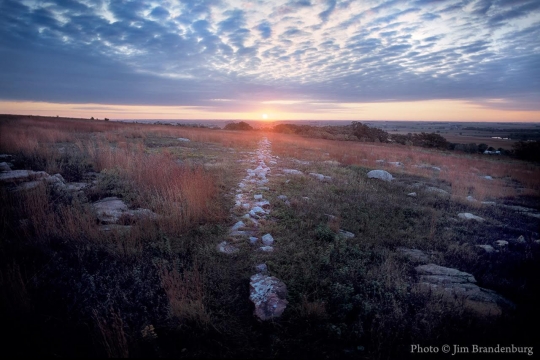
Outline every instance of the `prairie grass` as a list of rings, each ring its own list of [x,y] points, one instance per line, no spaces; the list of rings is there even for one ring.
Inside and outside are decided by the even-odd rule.
[[[527,194],[530,205],[539,196],[538,166],[508,159],[432,151],[404,146],[310,139],[280,134],[267,134],[278,162],[269,175],[269,189],[260,191],[271,204],[270,217],[260,221],[260,234],[271,233],[277,244],[272,255],[255,251],[246,242],[233,257],[216,252],[216,245],[225,239],[234,220],[230,215],[238,182],[245,176],[245,159],[251,157],[263,132],[238,132],[158,125],[123,124],[99,121],[36,118],[0,119],[0,151],[12,154],[13,168],[59,172],[68,182],[81,181],[90,185],[81,191],[66,194],[45,183],[29,191],[15,191],[13,183],[0,187],[0,261],[1,308],[0,319],[12,332],[8,345],[24,339],[41,346],[29,346],[29,355],[136,357],[239,358],[409,358],[410,344],[474,343],[533,341],[535,334],[527,330],[540,320],[537,305],[539,250],[533,241],[538,232],[537,220],[506,209],[465,200],[469,194],[478,200],[517,201]],[[397,247],[417,248],[429,254],[432,262],[473,273],[481,286],[497,291],[517,303],[518,309],[497,320],[484,319],[465,309],[459,301],[452,302],[417,288],[414,267],[420,263],[401,254]],[[262,262],[287,285],[289,304],[281,319],[265,323],[255,322],[249,297],[249,281],[254,265]],[[131,209],[147,208],[159,216],[142,220],[127,216],[106,230],[92,209],[92,202],[112,195],[121,198]],[[481,253],[475,245],[490,244],[499,239],[515,239],[522,234],[528,240],[522,251],[506,250],[491,254]],[[419,188],[417,198],[405,196],[418,181],[449,190],[453,196],[444,198]],[[278,167],[320,173],[333,177],[331,182],[321,182],[311,177],[282,175]],[[365,173],[374,168],[385,168],[397,178],[392,184],[368,179]],[[486,218],[484,224],[459,221],[456,213],[468,211]],[[382,160],[403,162],[402,168],[376,162]],[[340,235],[340,229],[354,233],[353,239]],[[414,165],[440,166],[438,171]],[[277,197],[286,194],[288,204]]]

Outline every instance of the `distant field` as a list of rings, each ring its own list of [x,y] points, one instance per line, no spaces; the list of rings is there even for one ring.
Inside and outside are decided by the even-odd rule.
[[[451,143],[475,143],[477,144],[484,143],[496,149],[501,148],[511,150],[513,144],[517,141],[512,139],[508,140],[498,139],[494,139],[490,137],[478,136],[470,136],[448,133],[450,134],[440,134],[443,136]]]

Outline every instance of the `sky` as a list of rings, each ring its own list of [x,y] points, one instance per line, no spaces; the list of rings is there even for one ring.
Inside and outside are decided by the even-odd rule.
[[[540,122],[540,0],[403,0],[399,1],[343,0],[193,0],[155,1],[57,0],[45,1],[23,0],[0,0],[0,113],[7,113],[124,119],[180,119],[359,120],[526,121]]]

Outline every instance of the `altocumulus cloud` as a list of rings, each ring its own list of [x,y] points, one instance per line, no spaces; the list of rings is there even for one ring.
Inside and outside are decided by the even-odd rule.
[[[218,111],[254,110],[261,101],[286,100],[322,104],[327,108],[331,103],[447,99],[472,99],[481,104],[491,104],[488,99],[505,99],[490,106],[530,110],[540,110],[540,2],[536,0],[457,0],[361,1],[329,0],[319,1],[297,0],[209,0],[151,1],[3,0],[0,4],[0,99],[79,103],[165,105],[190,105]],[[297,102],[288,110],[301,111]]]

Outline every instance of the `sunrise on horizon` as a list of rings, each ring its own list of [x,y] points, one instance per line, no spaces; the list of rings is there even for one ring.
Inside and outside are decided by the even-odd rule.
[[[5,0],[1,3],[0,48],[0,113],[126,119],[364,120],[507,121],[540,122],[540,49],[540,2],[528,1],[361,1],[309,0],[272,1],[153,1],[118,2]]]

